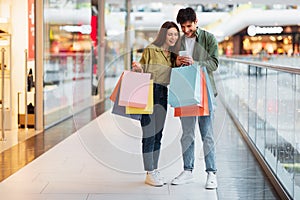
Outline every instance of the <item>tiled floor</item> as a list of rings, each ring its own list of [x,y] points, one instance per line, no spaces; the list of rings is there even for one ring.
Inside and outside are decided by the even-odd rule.
[[[141,131],[137,121],[132,121],[114,116],[108,111],[103,114],[86,126],[80,129],[76,132],[5,180],[0,185],[1,198],[8,199],[92,199],[129,199],[137,198],[142,199],[217,199],[216,190],[206,190],[204,187],[206,176],[203,167],[204,167],[203,160],[199,159],[196,161],[198,166],[194,171],[197,181],[193,184],[181,186],[172,186],[168,184],[166,186],[159,188],[148,186],[143,183],[145,176],[142,165],[140,146],[140,141]],[[164,137],[161,160],[162,173],[168,181],[181,172],[181,164],[179,142],[178,138],[180,134],[178,119],[170,117],[168,121],[168,128]]]
[[[94,110],[83,113],[61,124],[31,138],[23,143],[1,153],[2,181],[0,185],[1,199],[28,199],[32,200],[37,199],[78,199],[82,200],[109,199],[176,199],[278,199],[267,179],[256,162],[248,148],[241,138],[221,104],[219,102],[215,122],[215,132],[217,147],[217,160],[219,185],[218,190],[205,190],[204,186],[206,178],[200,139],[197,133],[197,156],[194,173],[197,178],[195,183],[179,186],[166,185],[160,188],[150,187],[143,183],[145,175],[143,171],[140,148],[141,131],[138,122],[111,115],[109,111],[105,112],[87,125],[82,126],[96,117],[98,112]],[[180,173],[182,164],[180,153],[180,138],[181,132],[179,120],[172,117],[172,108],[170,110],[162,143],[160,163],[162,173],[168,181]],[[26,166],[19,170],[19,166]],[[11,175],[7,177],[3,175]]]

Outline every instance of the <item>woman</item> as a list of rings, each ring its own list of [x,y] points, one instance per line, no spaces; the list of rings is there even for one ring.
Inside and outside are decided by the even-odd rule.
[[[163,186],[164,181],[157,169],[158,167],[158,162],[160,151],[162,134],[167,111],[167,99],[168,91],[167,86],[170,80],[171,67],[175,66],[176,58],[180,43],[178,42],[179,38],[179,28],[174,22],[168,21],[162,25],[158,34],[154,42],[153,42],[144,49],[140,62],[133,62],[132,67],[133,71],[150,73],[154,83],[153,88],[154,109],[153,114],[146,114],[142,115],[141,122],[142,130],[143,134],[142,145],[143,158],[144,168],[147,173],[145,183],[154,186]]]

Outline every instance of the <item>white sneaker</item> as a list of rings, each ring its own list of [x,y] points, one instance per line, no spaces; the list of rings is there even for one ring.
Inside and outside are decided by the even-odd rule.
[[[213,172],[208,172],[206,185],[206,189],[216,189],[217,187],[217,181],[216,174]]]
[[[194,181],[194,177],[193,176],[192,171],[185,170],[181,172],[180,175],[173,179],[171,183],[173,185],[178,185],[183,184],[190,183]]]
[[[160,187],[164,185],[162,178],[160,177],[160,173],[156,173],[159,171],[155,170],[151,172],[147,172],[146,178],[145,180],[145,184],[152,185],[150,186]]]
[[[166,182],[165,179],[161,174],[159,170],[156,169],[154,170],[159,178],[163,183],[164,185],[168,183]]]

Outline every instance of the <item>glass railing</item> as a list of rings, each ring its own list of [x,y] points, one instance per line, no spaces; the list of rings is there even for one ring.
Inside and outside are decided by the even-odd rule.
[[[271,63],[252,61],[240,59],[222,58],[220,60],[219,72],[217,78],[218,87],[221,88],[220,93],[221,98],[231,114],[236,120],[251,143],[262,158],[268,169],[270,169],[275,178],[289,196],[294,199],[300,199],[300,102],[300,67],[280,64],[274,64],[275,60]],[[282,59],[277,61],[282,64]]]

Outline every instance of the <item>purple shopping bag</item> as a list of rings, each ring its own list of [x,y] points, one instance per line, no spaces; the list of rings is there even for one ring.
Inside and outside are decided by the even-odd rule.
[[[120,87],[119,87],[115,96],[115,101],[112,109],[112,113],[118,115],[129,118],[136,120],[140,120],[142,116],[141,114],[126,114],[126,106],[120,106],[118,103],[119,99]]]

